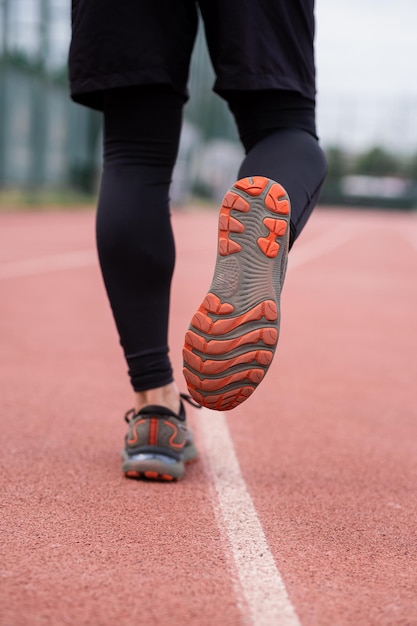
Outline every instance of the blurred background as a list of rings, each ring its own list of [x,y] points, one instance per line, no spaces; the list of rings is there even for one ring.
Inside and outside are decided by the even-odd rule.
[[[415,34],[417,7],[415,0],[349,0],[316,0],[317,29],[316,50],[318,73],[318,131],[329,160],[329,173],[321,204],[370,206],[394,209],[415,209],[417,205],[417,40]],[[0,203],[3,208],[18,205],[93,203],[100,177],[101,154],[101,115],[71,103],[68,93],[66,64],[70,34],[70,0],[0,0]],[[172,197],[174,203],[181,204],[197,198],[217,201],[234,179],[243,154],[232,119],[225,103],[210,91],[214,80],[205,44],[203,32],[199,32],[193,56],[189,88],[191,97],[186,107],[179,159],[175,170]]]

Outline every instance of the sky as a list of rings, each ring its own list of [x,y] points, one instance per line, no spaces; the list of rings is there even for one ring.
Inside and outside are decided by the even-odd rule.
[[[338,142],[358,148],[367,143],[381,143],[400,151],[417,152],[417,0],[316,0],[316,48],[318,119],[319,134],[326,143]]]
[[[350,94],[356,91],[364,95],[377,96],[417,96],[417,0],[316,0],[316,58],[318,74],[318,87],[323,96],[333,92]]]

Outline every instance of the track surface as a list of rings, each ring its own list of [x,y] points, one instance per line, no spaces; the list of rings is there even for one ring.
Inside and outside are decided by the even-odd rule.
[[[184,480],[175,484],[145,483],[122,478],[119,455],[125,431],[122,415],[131,405],[130,390],[95,258],[93,213],[0,214],[0,304],[1,483],[0,626],[77,625],[296,626],[412,626],[417,624],[417,377],[417,215],[318,209],[291,254],[283,298],[281,336],[276,358],[260,388],[246,403],[226,415],[195,411],[190,417],[201,452],[200,461],[189,467]],[[171,334],[172,357],[182,388],[180,353],[188,322],[210,283],[216,248],[217,212],[176,211],[173,217],[178,253],[172,303]]]

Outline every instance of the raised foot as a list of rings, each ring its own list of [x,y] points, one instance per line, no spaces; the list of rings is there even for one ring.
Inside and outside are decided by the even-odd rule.
[[[272,361],[279,335],[279,325],[280,291],[285,273],[286,257],[288,252],[290,205],[287,193],[281,185],[263,176],[254,176],[238,180],[225,196],[220,210],[218,234],[218,256],[211,290],[193,317],[185,338],[183,353],[184,361],[184,374],[190,394],[199,404],[218,410],[228,410],[234,408],[250,396],[264,377]]]

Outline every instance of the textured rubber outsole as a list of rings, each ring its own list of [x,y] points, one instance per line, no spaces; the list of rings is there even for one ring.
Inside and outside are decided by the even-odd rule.
[[[144,479],[162,481],[171,481],[178,480],[179,476],[175,477],[165,473],[160,473],[156,471],[147,470],[142,472],[134,470],[129,470],[125,472],[125,476],[129,478],[139,479],[143,478]]]
[[[122,470],[126,478],[155,480],[160,481],[174,481],[180,479],[184,474],[185,470],[185,466],[197,460],[198,453],[194,445],[187,446],[187,450],[182,460],[174,463],[167,463],[159,458],[140,460],[136,460],[128,455],[125,450],[121,453],[123,461]]]
[[[219,216],[218,251],[213,280],[207,295],[193,317],[185,337],[183,353],[184,366],[183,371],[190,395],[202,405],[215,410],[231,410],[249,397],[264,377],[272,361],[279,338],[280,310],[280,296],[286,269],[289,238],[290,204],[287,193],[281,185],[265,177],[256,176],[237,181],[224,197]]]

